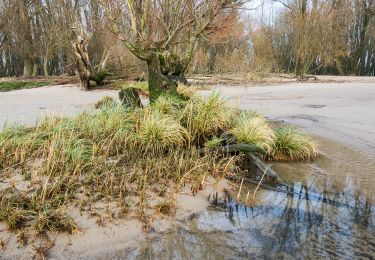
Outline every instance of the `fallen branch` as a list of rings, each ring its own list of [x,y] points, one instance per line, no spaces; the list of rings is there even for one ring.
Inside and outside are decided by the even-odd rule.
[[[269,185],[264,183],[260,183],[259,181],[249,178],[245,177],[232,176],[228,176],[228,179],[235,181],[239,181],[242,180],[247,183],[250,183],[256,185],[260,184],[260,187],[274,191],[279,192],[290,194],[294,194],[293,189],[291,186],[287,185],[286,188],[288,189],[283,189]]]
[[[271,167],[267,167],[266,164],[252,153],[246,153],[246,154],[248,157],[254,164],[255,165],[269,177],[273,179],[279,183],[283,185],[288,186],[279,176]]]
[[[208,148],[208,151],[216,151],[224,153],[231,153],[238,152],[256,154],[265,154],[265,151],[257,146],[253,145],[245,144],[232,144],[230,145],[220,146],[216,147]],[[200,154],[206,153],[204,152],[207,151],[207,148],[201,148],[199,151]]]
[[[265,163],[257,157],[256,156],[255,154],[265,154],[265,151],[261,148],[255,145],[245,144],[233,144],[231,145],[221,146],[210,148],[209,147],[208,151],[212,151],[214,150],[219,152],[226,153],[240,152],[246,154],[252,163],[268,176],[276,181],[280,184],[288,186],[271,167],[267,167]],[[205,153],[206,150],[207,152],[207,148],[203,148],[199,150],[200,155],[201,154]]]

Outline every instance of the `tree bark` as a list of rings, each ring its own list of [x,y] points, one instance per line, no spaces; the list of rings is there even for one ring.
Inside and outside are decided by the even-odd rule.
[[[26,58],[24,60],[23,72],[23,76],[26,77],[30,77],[32,75],[33,69],[32,59]]]
[[[187,83],[182,66],[180,62],[177,57],[172,54],[168,52],[158,52],[156,51],[151,53],[147,61],[148,75],[149,98],[151,103],[155,101],[162,93],[166,93],[172,95],[177,95],[177,87],[179,82],[185,84]]]
[[[207,63],[207,71],[209,74],[213,73],[214,69],[214,66],[216,61],[216,57],[217,51],[216,53],[216,48],[213,44],[213,46],[209,46],[207,56],[208,56]]]
[[[38,75],[38,64],[35,62],[34,61],[33,67],[32,76],[35,77]]]
[[[138,108],[142,107],[142,105],[141,100],[139,96],[138,89],[134,88],[125,88],[127,89],[122,89],[119,93],[119,98],[122,103],[122,105],[128,108]]]
[[[296,77],[301,78],[305,77],[304,76],[304,64],[303,59],[301,55],[300,54],[298,58],[297,56],[296,68],[295,69],[295,73]]]
[[[303,78],[305,73],[305,55],[306,49],[305,51],[306,45],[305,46],[306,36],[306,20],[307,4],[307,0],[302,0],[301,5],[301,14],[300,12],[301,18],[301,24],[299,29],[298,36],[299,39],[297,49],[297,58],[296,62],[295,73],[296,77],[301,78]]]
[[[48,57],[44,57],[43,64],[44,76],[47,77],[49,76],[48,65]]]

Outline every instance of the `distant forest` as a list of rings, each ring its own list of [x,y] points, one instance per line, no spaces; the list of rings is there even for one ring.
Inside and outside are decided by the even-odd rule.
[[[277,13],[272,23],[259,23],[251,14],[249,1],[207,0],[87,0],[0,0],[0,77],[68,75],[80,74],[81,78],[104,73],[120,77],[135,77],[159,66],[162,73],[175,76],[187,74],[236,73],[292,73],[299,77],[308,74],[361,75],[375,76],[375,0],[283,0],[277,1],[282,7]],[[151,60],[154,54],[158,56],[158,64]]]

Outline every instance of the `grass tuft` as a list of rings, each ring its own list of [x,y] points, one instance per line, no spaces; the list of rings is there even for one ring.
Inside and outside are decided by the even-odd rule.
[[[202,148],[219,146],[225,143],[236,143],[229,139],[233,136],[239,143],[253,144],[268,151],[269,155],[276,159],[311,159],[316,149],[310,145],[307,153],[296,155],[294,141],[304,148],[308,147],[307,137],[292,130],[277,130],[276,138],[263,117],[254,112],[241,112],[235,109],[227,108],[216,92],[207,98],[195,96],[188,100],[181,100],[175,97],[161,95],[151,106],[130,110],[118,104],[100,106],[94,113],[85,112],[73,117],[54,117],[41,119],[35,127],[7,126],[0,134],[0,170],[6,186],[13,188],[0,189],[0,221],[6,223],[10,229],[29,230],[31,226],[37,234],[53,231],[60,232],[66,231],[71,233],[78,228],[73,219],[64,210],[73,207],[93,214],[96,203],[112,203],[119,206],[108,207],[106,213],[111,219],[122,216],[135,207],[136,215],[147,227],[150,222],[148,216],[150,208],[147,195],[149,190],[164,198],[156,208],[157,213],[170,216],[175,210],[174,201],[164,197],[172,191],[178,191],[187,184],[194,194],[201,189],[205,179],[209,176],[219,179],[239,171],[239,162],[243,157],[239,155],[222,154],[214,152],[202,154]],[[18,181],[13,182],[12,177],[21,181],[22,190],[17,188]],[[100,223],[106,220],[101,217]]]
[[[224,141],[224,139],[216,136],[213,136],[210,140],[205,143],[205,147],[209,148],[213,148],[216,147],[221,146]]]
[[[276,160],[285,161],[293,161],[310,160],[316,158],[317,154],[317,146],[315,142],[307,135],[301,131],[295,128],[291,127],[282,127],[275,130],[275,140],[271,154],[271,157]]]
[[[179,111],[185,104],[185,102],[177,97],[169,95],[160,95],[157,100],[154,101],[152,105],[152,109],[159,112],[163,114],[167,114],[175,116],[178,115]]]
[[[182,96],[188,99],[190,99],[196,96],[196,94],[194,88],[195,87],[190,86],[190,87],[185,85],[179,84],[177,88],[177,93]]]
[[[104,97],[95,104],[95,108],[98,109],[104,107],[113,107],[117,105],[117,103],[113,98],[109,96],[106,96]]]
[[[170,116],[162,114],[158,111],[147,110],[144,114],[140,120],[138,127],[137,134],[137,139],[145,150],[155,150],[157,151],[164,150],[167,148],[180,147],[189,142],[189,135],[185,128],[180,125],[179,122]]]
[[[192,98],[187,104],[182,114],[181,120],[182,124],[187,128],[191,136],[193,141],[198,140],[198,142],[202,141],[206,141],[209,137],[214,135],[221,131],[225,130],[230,126],[231,118],[232,114],[230,109],[225,106],[225,102],[220,98],[219,93],[214,93],[206,99],[199,97]]]
[[[176,208],[175,201],[174,201],[171,199],[164,199],[163,201],[159,202],[156,206],[156,213],[166,216],[174,216],[176,212]]]
[[[142,82],[134,81],[136,82],[132,82],[122,83],[119,87],[120,89],[131,88],[135,88],[139,90],[139,93],[147,96],[149,95],[148,84],[148,82],[146,81],[140,81]]]
[[[250,112],[242,112],[234,124],[234,127],[228,131],[235,138],[238,143],[252,144],[257,146],[269,152],[273,149],[274,136],[274,132],[268,125],[263,117],[256,113]]]

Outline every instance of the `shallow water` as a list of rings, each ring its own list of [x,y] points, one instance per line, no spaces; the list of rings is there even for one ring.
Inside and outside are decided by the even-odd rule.
[[[320,138],[319,142],[323,155],[313,163],[280,163],[274,164],[274,168],[280,175],[282,179],[294,187],[294,193],[290,194],[263,189],[258,191],[255,204],[251,207],[239,206],[237,211],[233,203],[226,207],[211,207],[205,212],[183,223],[180,228],[175,229],[142,244],[141,249],[136,252],[119,253],[116,257],[121,258],[125,257],[145,259],[209,259],[272,258],[299,259],[303,258],[318,259],[375,259],[375,162],[366,158],[360,153],[352,150],[342,145]],[[248,190],[253,191],[255,186],[249,185],[244,188],[242,193],[246,194]]]

